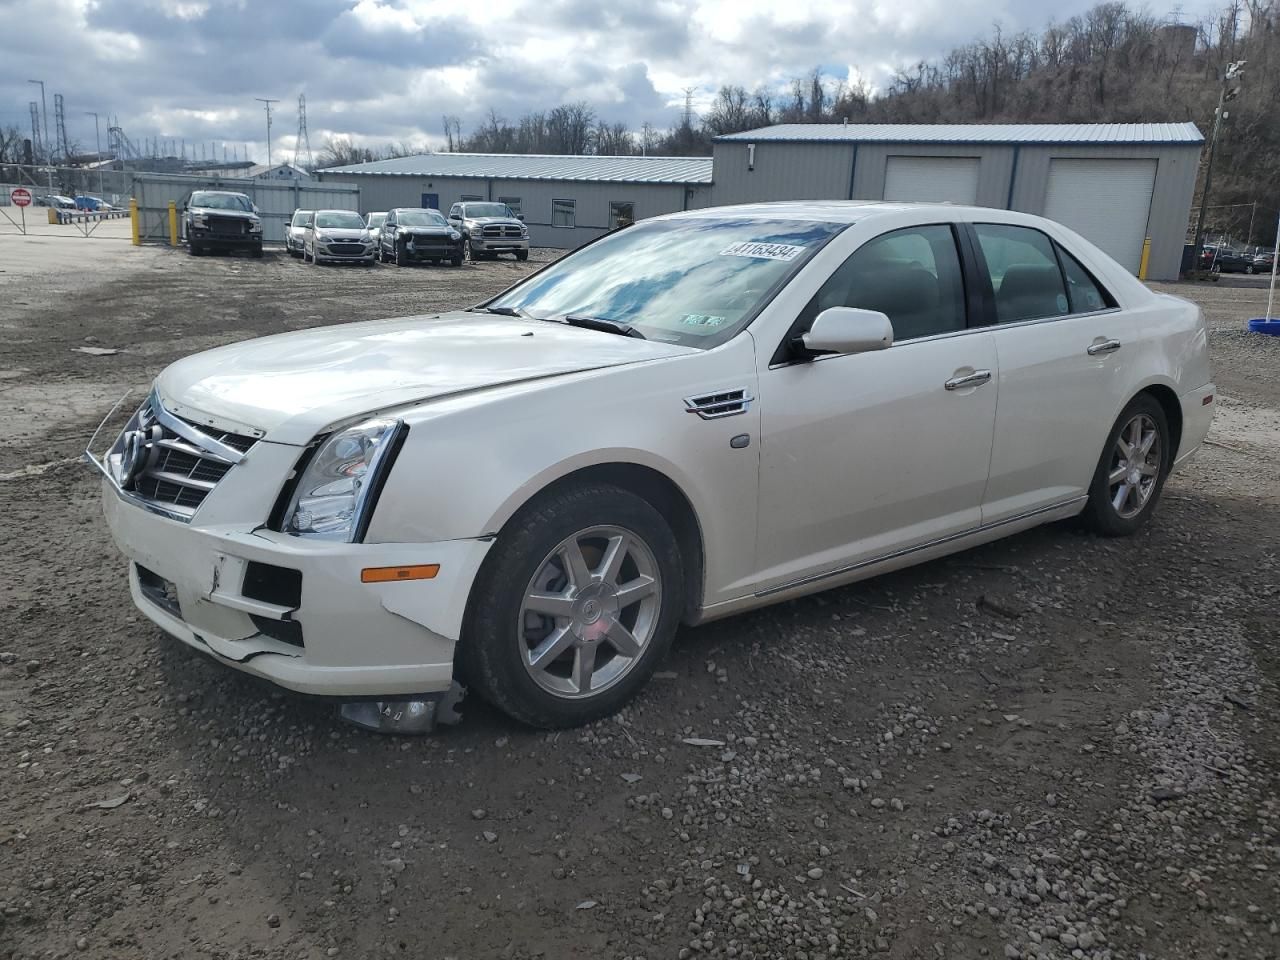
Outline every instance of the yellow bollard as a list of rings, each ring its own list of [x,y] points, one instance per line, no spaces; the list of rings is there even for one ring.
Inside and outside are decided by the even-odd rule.
[[[1144,241],[1139,269],[1138,278],[1144,281],[1147,279],[1148,267],[1151,248],[1151,238],[1147,237]]]
[[[58,219],[56,208],[50,206],[47,211],[48,220],[49,224],[55,225],[59,222]]]
[[[177,247],[179,244],[178,221],[177,210],[175,201],[169,201],[168,206],[168,210],[170,241],[171,246]]]
[[[129,214],[131,222],[131,240],[133,245],[137,246],[141,245],[141,235],[138,206],[136,198],[130,198],[129,207]]]

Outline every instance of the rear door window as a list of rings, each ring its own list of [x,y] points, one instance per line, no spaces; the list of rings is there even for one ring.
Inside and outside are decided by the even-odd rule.
[[[974,224],[975,230],[994,294],[997,322],[1006,323],[1062,316],[1073,311],[1052,241],[1046,234],[1032,228],[999,224]]]
[[[1115,306],[1115,301],[1105,289],[1101,287],[1081,264],[1060,245],[1056,245],[1066,282],[1071,313],[1076,314],[1096,312],[1109,309]]]

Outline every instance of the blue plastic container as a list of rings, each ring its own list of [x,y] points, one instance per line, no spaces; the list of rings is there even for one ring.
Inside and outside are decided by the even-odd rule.
[[[1268,319],[1263,318],[1249,320],[1248,327],[1251,332],[1257,332],[1274,336],[1280,336],[1280,319]]]

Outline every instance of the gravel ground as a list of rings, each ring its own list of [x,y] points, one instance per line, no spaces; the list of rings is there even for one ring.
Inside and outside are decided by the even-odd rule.
[[[1266,296],[1252,280],[1166,288],[1205,305],[1220,396],[1212,443],[1168,485],[1157,521],[1131,540],[1103,541],[1061,524],[867,583],[684,632],[646,694],[619,717],[576,732],[532,733],[471,702],[462,725],[425,739],[379,738],[338,723],[328,706],[281,693],[180,648],[138,617],[128,601],[124,566],[106,538],[93,477],[73,459],[101,415],[127,387],[142,387],[167,362],[198,349],[263,333],[469,304],[536,266],[507,262],[451,268],[312,268],[285,257],[192,259],[162,248],[99,256],[90,242],[57,245],[38,283],[0,271],[0,503],[7,562],[0,605],[0,958],[88,957],[739,958],[1259,958],[1280,956],[1280,767],[1276,553],[1280,534],[1280,341],[1242,332]]]

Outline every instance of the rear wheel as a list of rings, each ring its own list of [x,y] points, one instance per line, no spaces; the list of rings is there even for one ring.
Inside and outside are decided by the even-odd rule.
[[[1174,455],[1166,417],[1160,404],[1150,394],[1140,394],[1125,407],[1113,427],[1095,472],[1083,518],[1089,527],[1104,536],[1122,536],[1134,533],[1149,520],[1154,511]]]
[[[678,626],[684,602],[682,561],[674,535],[661,514],[643,498],[613,485],[591,485],[570,489],[535,502],[510,522],[478,575],[459,656],[461,671],[481,696],[516,719],[538,727],[568,727],[590,722],[617,711],[636,695],[667,651]]]

